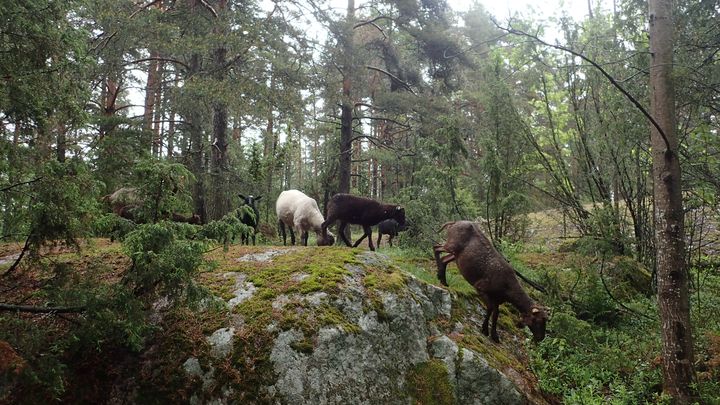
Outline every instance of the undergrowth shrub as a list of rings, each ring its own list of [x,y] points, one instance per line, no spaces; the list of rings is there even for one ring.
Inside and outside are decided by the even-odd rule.
[[[94,364],[102,364],[101,358],[109,353],[125,352],[134,353],[142,351],[155,328],[150,317],[158,311],[154,303],[165,301],[168,310],[182,306],[193,307],[204,296],[204,290],[195,284],[194,277],[204,262],[205,243],[186,238],[193,235],[193,226],[162,222],[157,224],[141,225],[127,235],[123,248],[133,264],[129,268],[119,269],[104,261],[104,255],[84,254],[81,259],[79,255],[53,256],[30,262],[16,277],[34,277],[34,287],[28,292],[31,302],[40,308],[47,306],[67,308],[56,313],[50,312],[39,315],[6,312],[0,313],[0,344],[18,359],[14,368],[0,368],[0,402],[21,403],[39,403],[51,400],[62,400],[68,388],[67,382]],[[74,391],[93,390],[92,386],[84,387],[73,384]]]

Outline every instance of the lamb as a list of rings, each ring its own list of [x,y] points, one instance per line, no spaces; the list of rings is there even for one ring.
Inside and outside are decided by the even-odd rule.
[[[398,222],[394,219],[386,219],[388,220],[381,221],[378,225],[378,235],[377,246],[379,249],[383,234],[389,235],[389,244],[392,248],[392,241],[395,236],[398,236],[398,232],[406,230],[406,226],[400,226]]]
[[[328,211],[327,218],[322,224],[322,231],[323,235],[327,235],[327,230],[328,226],[338,220],[340,221],[338,232],[340,237],[347,246],[351,246],[350,242],[345,235],[345,230],[348,223],[360,225],[363,227],[364,233],[352,246],[357,247],[365,237],[369,238],[369,248],[373,251],[375,250],[372,239],[372,227],[385,219],[395,219],[401,227],[405,225],[405,209],[398,205],[384,204],[369,198],[340,193],[333,196],[329,201],[327,207]]]
[[[321,226],[324,220],[323,216],[318,207],[316,200],[297,190],[286,190],[281,193],[276,202],[276,211],[279,224],[278,223],[280,233],[283,239],[283,244],[286,245],[286,238],[285,225],[289,228],[291,239],[291,244],[295,245],[295,236],[292,228],[296,229],[300,232],[301,243],[306,247],[308,243],[308,233],[310,229],[316,232],[318,246],[326,246],[331,245],[335,242],[334,237],[330,232],[324,236]]]
[[[446,265],[455,259],[462,275],[476,290],[483,301],[487,309],[482,328],[483,333],[490,336],[495,343],[500,341],[496,330],[499,307],[502,303],[508,302],[518,309],[522,315],[522,325],[529,327],[536,342],[541,341],[545,336],[546,324],[548,317],[546,310],[534,302],[522,288],[511,266],[480,231],[472,221],[458,221],[444,224],[441,231],[447,227],[447,240],[443,245],[434,245],[434,253],[438,269],[437,275],[442,284],[447,286],[446,275]],[[491,334],[488,334],[488,322],[492,315],[492,322]],[[445,252],[450,254],[441,258],[440,255]]]
[[[256,245],[256,235],[259,223],[259,211],[255,203],[263,197],[259,196],[248,195],[247,197],[242,194],[237,194],[243,201],[239,216],[240,221],[244,224],[252,228],[253,228],[252,239],[252,244]],[[250,237],[246,234],[241,235],[241,244],[245,244],[249,245]],[[248,206],[252,211],[252,215],[245,210],[241,209],[245,206]]]

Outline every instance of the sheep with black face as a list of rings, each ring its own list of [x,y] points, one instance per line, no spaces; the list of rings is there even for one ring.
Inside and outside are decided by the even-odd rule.
[[[520,311],[522,318],[521,324],[528,327],[531,331],[535,341],[540,341],[545,337],[547,317],[546,309],[536,304],[522,288],[512,267],[481,232],[475,223],[468,221],[458,221],[444,224],[441,230],[447,227],[447,240],[443,245],[434,245],[434,253],[438,270],[437,276],[443,285],[447,286],[446,275],[446,265],[453,261],[457,261],[457,265],[465,280],[473,286],[485,304],[487,309],[482,328],[484,334],[489,336],[496,342],[500,341],[496,330],[499,307],[502,303],[508,302]],[[488,330],[488,322],[492,316],[492,323],[491,331]],[[450,253],[442,258],[441,253]]]

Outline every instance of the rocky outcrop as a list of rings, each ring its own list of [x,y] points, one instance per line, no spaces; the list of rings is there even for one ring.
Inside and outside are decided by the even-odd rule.
[[[424,282],[396,268],[386,256],[342,248],[341,258],[334,257],[339,248],[310,248],[261,250],[225,261],[241,266],[230,270],[221,264],[208,284],[215,290],[228,322],[206,332],[197,355],[188,354],[182,363],[182,371],[189,382],[186,388],[191,403],[240,403],[248,401],[284,404],[397,404],[422,403],[503,404],[544,403],[535,393],[534,383],[518,360],[505,364],[498,364],[497,358],[513,357],[512,353],[488,357],[493,350],[503,350],[481,335],[478,328],[483,313],[463,313],[447,290]],[[468,301],[464,306],[474,312],[479,306],[474,298],[460,298]],[[327,263],[319,256],[307,257],[311,254],[325,254]],[[250,363],[248,357],[260,359]],[[245,392],[251,386],[253,393]]]

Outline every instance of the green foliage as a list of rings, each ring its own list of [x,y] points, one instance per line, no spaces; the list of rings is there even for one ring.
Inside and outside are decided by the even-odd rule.
[[[208,239],[212,239],[222,244],[226,251],[231,243],[232,243],[239,237],[249,237],[254,230],[240,221],[239,216],[243,214],[230,213],[226,215],[221,219],[216,221],[212,221],[202,227],[198,235]],[[250,207],[245,206],[239,210],[254,216],[254,213]]]
[[[640,336],[636,330],[608,329],[599,329],[569,313],[555,311],[548,326],[552,334],[531,351],[533,369],[538,375],[541,387],[544,391],[562,397],[565,403],[597,403],[632,404],[650,402],[659,394],[661,380],[660,370],[649,362],[648,354],[658,350],[659,338],[654,334]]]
[[[113,213],[107,213],[97,217],[93,224],[93,235],[108,237],[113,241],[118,240],[122,241],[126,235],[135,229],[137,225],[136,223],[127,219],[121,217]]]
[[[123,248],[132,261],[132,266],[124,276],[123,282],[139,297],[147,296],[151,297],[160,296],[173,300],[182,298],[192,303],[199,295],[200,291],[192,280],[203,262],[204,244],[196,241],[186,240],[178,238],[166,221],[162,223],[142,225],[126,236]]]
[[[91,229],[93,216],[97,214],[99,208],[97,200],[98,185],[82,162],[72,160],[66,163],[51,161],[44,165],[39,172],[39,181],[32,184],[31,191],[32,195],[28,212],[28,220],[29,244],[31,255],[36,256],[42,246],[59,242],[65,242],[67,246],[77,246],[77,238],[88,236]]]
[[[146,160],[138,163],[135,170],[138,197],[141,203],[136,212],[137,219],[141,222],[153,222],[167,217],[173,213],[180,213],[191,212],[190,205],[191,197],[189,191],[189,185],[195,178],[184,165],[177,163],[171,163],[154,160]]]

